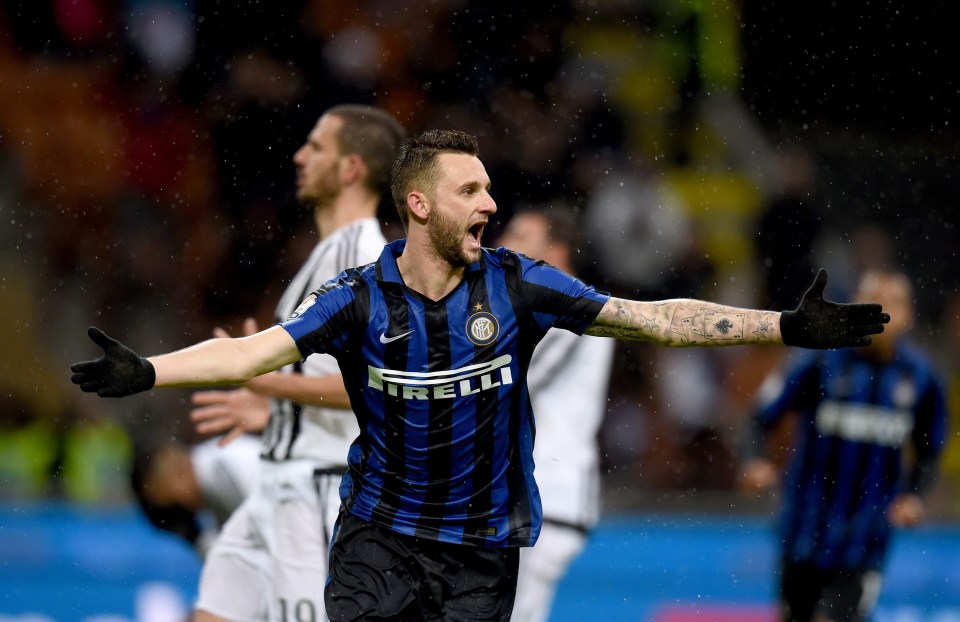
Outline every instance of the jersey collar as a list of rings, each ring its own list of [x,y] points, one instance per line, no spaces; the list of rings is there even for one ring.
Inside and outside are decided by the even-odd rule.
[[[401,277],[397,263],[397,258],[401,255],[406,243],[406,239],[399,239],[385,245],[377,263],[377,280],[382,283],[391,283],[403,286],[403,281]],[[468,266],[465,271],[466,273],[483,272],[486,268],[486,255],[488,251],[484,248],[478,261]]]

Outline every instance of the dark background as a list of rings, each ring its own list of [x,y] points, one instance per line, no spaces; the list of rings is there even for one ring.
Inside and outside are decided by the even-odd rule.
[[[780,193],[776,180],[752,175],[789,149],[802,149],[816,174],[798,201],[811,209],[814,237],[781,246],[787,262],[823,264],[831,269],[831,295],[842,300],[858,270],[879,264],[906,271],[914,281],[918,316],[917,340],[929,347],[948,383],[955,383],[960,363],[957,204],[957,63],[960,53],[948,2],[650,2],[629,1],[522,3],[501,0],[357,1],[80,0],[73,2],[5,2],[0,10],[0,269],[0,312],[10,333],[0,349],[0,440],[39,439],[25,453],[35,466],[5,472],[1,494],[8,498],[126,499],[127,439],[166,437],[198,441],[186,421],[189,392],[169,391],[118,402],[81,397],[68,382],[68,364],[93,354],[84,329],[94,323],[145,353],[165,351],[204,339],[216,325],[235,330],[248,314],[267,324],[283,287],[315,241],[310,216],[294,202],[292,155],[325,106],[346,101],[377,104],[397,114],[411,132],[451,126],[477,134],[500,211],[487,240],[488,244],[520,203],[563,202],[578,206],[586,221],[582,274],[615,294],[648,298],[684,296],[748,305],[792,304],[809,275],[803,272],[781,292],[766,291],[758,218]],[[610,487],[642,496],[728,495],[719,504],[730,508],[736,436],[757,385],[781,354],[712,353],[676,360],[643,345],[621,346],[602,443]],[[663,264],[645,280],[630,274],[627,251],[657,246],[660,237],[645,218],[662,207],[655,194],[667,188],[678,195],[679,240],[660,254]],[[605,225],[601,191],[609,178],[637,186],[636,204],[623,228]],[[664,379],[688,369],[691,364],[711,396],[689,413],[677,412]],[[70,455],[103,455],[103,467],[87,474],[97,485],[82,495]],[[739,116],[725,128],[710,124],[721,100]],[[393,236],[400,235],[392,206],[384,204],[381,217]],[[946,490],[957,488],[960,460],[949,458]],[[601,250],[623,246],[621,262],[604,261]],[[87,446],[78,439],[93,429],[102,445]],[[944,492],[943,513],[957,510]]]

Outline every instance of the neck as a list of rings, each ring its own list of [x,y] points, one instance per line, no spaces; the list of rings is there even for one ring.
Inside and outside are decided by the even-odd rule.
[[[375,217],[378,205],[378,198],[370,193],[348,188],[341,192],[331,203],[314,206],[314,220],[319,238],[324,239],[339,229],[359,220]]]
[[[400,274],[406,286],[431,300],[437,301],[449,294],[462,281],[465,270],[465,266],[454,266],[429,251],[429,244],[425,241],[418,241],[416,232],[411,231],[401,256],[397,258],[397,263]]]

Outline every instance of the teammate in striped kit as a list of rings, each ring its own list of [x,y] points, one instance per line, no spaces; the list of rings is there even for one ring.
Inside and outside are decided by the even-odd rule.
[[[329,542],[340,505],[339,488],[350,444],[360,431],[350,409],[337,363],[330,355],[317,355],[246,383],[245,387],[229,391],[208,391],[195,394],[193,418],[202,432],[226,432],[222,444],[244,432],[261,430],[270,418],[262,439],[260,482],[225,526],[205,562],[201,576],[196,620],[253,620],[269,618],[274,620],[305,619],[314,622],[325,620],[322,592],[326,577]],[[406,135],[398,122],[383,110],[359,105],[338,105],[324,112],[293,160],[297,168],[297,198],[313,208],[319,241],[276,305],[275,320],[281,323],[312,292],[345,269],[375,260],[386,242],[375,215],[380,199],[389,187],[390,166]],[[247,334],[257,329],[248,319]]]
[[[892,527],[914,526],[924,515],[922,496],[934,481],[938,458],[945,440],[946,415],[941,383],[924,354],[903,340],[912,323],[911,288],[905,274],[868,271],[859,282],[857,300],[880,300],[894,319],[869,348],[811,353],[798,359],[786,373],[773,373],[760,389],[759,404],[744,444],[744,488],[763,491],[776,482],[776,468],[764,453],[768,433],[789,411],[799,414],[797,449],[786,480],[781,520],[781,556],[780,595],[783,622],[854,622],[868,619],[876,601]],[[905,479],[900,476],[906,447],[910,447],[911,467]]]
[[[479,240],[496,207],[474,137],[456,131],[430,131],[407,141],[393,168],[392,192],[408,236],[386,246],[377,263],[343,273],[307,298],[287,322],[243,339],[213,339],[173,353],[144,358],[92,326],[89,336],[105,350],[101,358],[72,365],[74,384],[105,397],[128,395],[156,387],[241,382],[323,351],[336,357],[361,430],[348,455],[349,470],[340,489],[344,502],[333,541],[325,600],[329,618],[336,622],[370,619],[411,620],[509,620],[513,605],[519,547],[533,545],[541,527],[541,507],[532,469],[533,425],[526,375],[534,348],[550,328],[676,346],[778,343],[808,347],[837,347],[863,344],[889,320],[878,304],[836,305],[821,298],[827,275],[821,273],[795,311],[777,312],[736,308],[692,299],[646,302],[613,298],[552,267],[505,249],[484,249]]]
[[[542,502],[542,526],[536,546],[521,549],[518,581],[513,617],[524,622],[543,622],[548,619],[558,584],[573,561],[585,547],[588,534],[598,521],[600,505],[600,462],[597,434],[606,411],[608,386],[615,348],[614,340],[551,329],[535,349],[528,372],[527,380],[536,423],[536,436],[534,449],[535,477]],[[573,210],[562,204],[519,209],[509,221],[498,243],[574,275],[574,266],[580,256],[580,224]]]

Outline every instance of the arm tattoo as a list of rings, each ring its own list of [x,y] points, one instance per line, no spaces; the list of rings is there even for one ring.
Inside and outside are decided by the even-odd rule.
[[[758,342],[765,341],[770,336],[773,324],[772,313],[764,313],[758,320],[756,329],[751,332],[755,335]]]
[[[624,300],[615,300],[612,309],[603,309],[591,328],[590,334],[601,336],[631,340],[638,338],[635,331],[630,329],[633,315]]]
[[[639,302],[617,299],[612,299],[610,304],[602,310],[600,314],[587,331],[590,335],[609,337],[627,340],[645,340],[657,342],[667,342],[666,333],[662,327],[668,320],[666,316],[667,305],[662,304],[646,305],[641,308]],[[641,309],[646,309],[649,313],[641,313]]]
[[[618,300],[612,318],[615,323],[625,324],[629,324],[632,317],[632,314],[624,302],[625,301]]]
[[[733,345],[747,343],[768,343],[776,340],[776,314],[772,312],[737,308],[696,300],[684,299],[656,302],[645,302],[617,299],[611,299],[588,329],[587,334],[630,340],[645,340],[664,345],[680,346],[703,345]]]
[[[671,319],[671,332],[678,335],[683,344],[693,344],[711,341],[739,341],[743,339],[744,313],[729,312],[729,309],[707,307],[703,306],[693,307],[682,304],[677,304]]]

